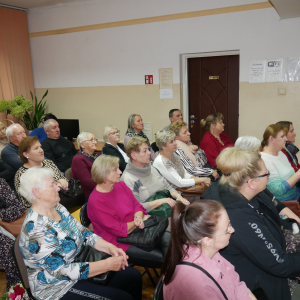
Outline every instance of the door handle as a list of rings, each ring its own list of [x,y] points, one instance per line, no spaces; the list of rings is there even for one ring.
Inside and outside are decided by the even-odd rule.
[[[198,119],[193,115],[192,116],[191,114],[190,119]]]

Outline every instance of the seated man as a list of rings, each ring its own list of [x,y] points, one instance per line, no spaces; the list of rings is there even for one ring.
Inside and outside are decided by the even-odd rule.
[[[41,144],[44,151],[45,157],[52,160],[54,162],[61,172],[65,173],[65,171],[71,167],[73,157],[77,152],[73,143],[67,139],[60,137],[60,130],[59,125],[57,121],[53,119],[48,119],[44,124],[44,129],[47,135],[47,137]]]
[[[183,121],[183,117],[181,111],[178,109],[171,109],[169,112],[169,118],[171,122],[168,126],[164,127],[163,130],[169,130],[170,125],[174,122],[177,121]]]
[[[37,128],[32,131],[29,135],[30,136],[37,136],[39,138],[39,142],[42,143],[47,137],[47,135],[45,131],[43,126],[38,128]],[[56,116],[52,114],[49,114],[45,116],[44,121],[45,122],[50,119],[53,119],[57,121],[57,117]]]
[[[18,150],[20,142],[26,137],[25,129],[19,124],[12,124],[6,129],[6,133],[7,139],[11,142],[2,150],[1,155],[2,161],[8,165],[16,172],[23,164],[20,159],[19,156],[19,150]]]

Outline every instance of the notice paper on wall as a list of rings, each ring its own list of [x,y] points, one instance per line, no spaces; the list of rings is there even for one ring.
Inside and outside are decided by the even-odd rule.
[[[265,69],[266,61],[264,60],[254,60],[256,61],[251,61],[250,65],[250,69],[249,82],[252,83],[261,83],[265,82]]]
[[[151,145],[152,142],[152,127],[151,122],[143,122],[144,126],[143,132],[148,138]]]
[[[173,97],[173,69],[171,68],[162,68],[164,69],[159,69],[159,75],[160,95],[160,99],[174,98]]]
[[[284,78],[283,77],[283,58],[279,58],[281,59],[276,59],[266,60],[266,82],[282,82]]]

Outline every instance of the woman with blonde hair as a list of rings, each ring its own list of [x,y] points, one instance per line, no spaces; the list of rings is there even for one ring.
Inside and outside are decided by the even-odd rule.
[[[288,277],[295,277],[300,275],[300,252],[287,253],[285,237],[281,228],[285,222],[279,216],[270,196],[264,192],[268,181],[269,172],[266,167],[258,152],[244,150],[237,148],[226,148],[221,153],[217,159],[217,166],[223,174],[219,184],[208,188],[202,195],[205,198],[221,201],[225,208],[229,216],[231,224],[235,228],[235,232],[232,236],[228,247],[221,251],[221,255],[234,265],[241,278],[251,290],[261,287],[269,298],[273,300],[291,299],[291,295],[288,283]]]
[[[191,139],[191,135],[189,131],[185,122],[181,121],[174,121],[170,126],[170,130],[176,134],[176,138],[177,148],[176,153],[179,157],[186,171],[190,174],[194,176],[201,177],[207,177],[212,176],[211,178],[215,180],[219,177],[218,172],[207,163],[207,158],[204,151],[199,148],[195,151],[190,147]]]
[[[0,159],[1,157],[1,152],[9,143],[9,142],[6,136],[6,128],[7,128],[2,121],[1,123],[0,121]]]
[[[267,186],[270,191],[277,199],[281,201],[294,200],[298,200],[300,195],[299,189],[297,189],[296,185],[300,178],[300,170],[296,172],[292,167],[287,158],[281,151],[285,146],[287,140],[286,136],[286,132],[282,126],[278,124],[270,124],[266,129],[263,136],[263,140],[261,143],[261,156],[266,166],[270,173],[270,175]]]
[[[205,153],[207,157],[209,164],[215,168],[216,168],[216,159],[220,152],[227,147],[231,147],[235,144],[232,142],[227,134],[223,133],[225,124],[223,123],[224,117],[220,112],[215,114],[209,115],[206,119],[202,119],[200,123],[201,128],[205,130],[205,133],[201,141],[199,146]]]

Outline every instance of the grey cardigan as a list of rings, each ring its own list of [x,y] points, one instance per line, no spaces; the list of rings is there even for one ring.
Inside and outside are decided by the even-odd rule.
[[[121,180],[125,182],[127,186],[131,189],[135,197],[143,206],[147,211],[147,212],[151,211],[151,207],[149,203],[144,203],[148,198],[158,191],[167,190],[171,193],[175,191],[166,180],[165,178],[161,176],[159,172],[150,164],[145,165],[143,168],[137,167],[129,161],[127,165],[125,170],[122,175]]]

